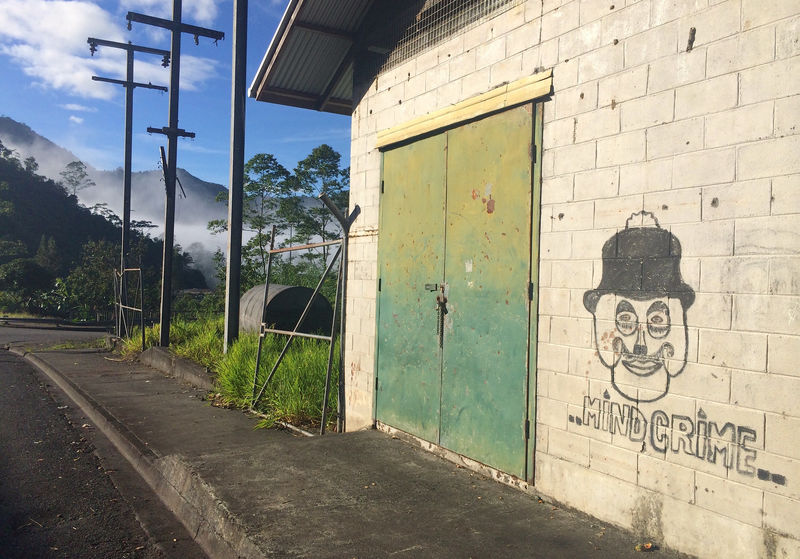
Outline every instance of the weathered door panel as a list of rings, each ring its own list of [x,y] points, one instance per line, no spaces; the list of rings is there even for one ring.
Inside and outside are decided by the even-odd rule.
[[[381,280],[379,299],[376,416],[378,420],[430,441],[438,442],[440,421],[441,357],[437,334],[436,293],[428,290],[433,285],[441,284],[444,274],[444,227],[446,164],[446,134],[440,134],[384,153],[383,192],[381,200],[381,231],[379,243],[379,276]]]
[[[530,276],[531,202],[532,105],[527,104],[448,131],[447,223],[446,227],[445,280],[448,288],[442,376],[441,445],[506,472],[524,478],[526,462],[525,420],[527,407],[528,285]]]

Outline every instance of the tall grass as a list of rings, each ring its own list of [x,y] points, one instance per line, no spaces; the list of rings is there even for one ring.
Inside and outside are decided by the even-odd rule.
[[[253,379],[259,337],[255,333],[243,334],[223,355],[224,321],[222,317],[210,317],[194,321],[174,320],[170,332],[171,350],[177,355],[200,363],[216,374],[216,389],[227,404],[248,409],[253,399]],[[279,421],[312,427],[320,425],[329,346],[327,342],[303,338],[295,338],[281,363],[258,401],[256,409],[266,415],[268,424]],[[272,369],[288,338],[284,336],[267,335],[263,340],[257,385],[257,393]],[[335,421],[338,375],[335,359],[332,373],[328,420]],[[131,356],[141,348],[141,334],[134,332],[131,338],[124,340],[123,353]],[[146,329],[146,346],[158,345],[158,325]],[[338,357],[338,341],[334,349],[334,356]]]

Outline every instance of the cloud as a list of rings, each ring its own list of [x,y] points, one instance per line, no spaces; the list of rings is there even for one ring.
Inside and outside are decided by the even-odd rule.
[[[350,127],[343,127],[341,128],[334,128],[310,130],[301,134],[294,134],[277,138],[273,138],[273,142],[286,144],[291,143],[322,142],[326,140],[335,140],[344,138],[349,139],[351,134]]]
[[[117,14],[112,14],[91,1],[39,0],[2,0],[0,11],[0,54],[8,56],[31,78],[34,85],[85,98],[110,100],[121,94],[121,88],[110,84],[91,81],[92,75],[121,79],[125,77],[125,52],[119,49],[100,47],[94,56],[90,56],[87,37],[96,37],[119,42],[127,42],[129,34],[124,27],[124,19]],[[218,63],[214,60],[198,57],[182,56],[182,73],[181,86],[189,90],[200,90],[200,83],[214,76]],[[135,80],[168,86],[169,71],[161,67],[159,57],[142,55],[137,57],[135,67]],[[211,22],[216,15],[216,5],[213,0],[186,1],[184,11]],[[121,6],[143,7],[149,12],[167,4],[161,0],[122,0]]]
[[[205,26],[213,23],[217,15],[217,0],[186,0],[183,4],[182,19],[187,23],[200,24]],[[167,19],[171,19],[172,13],[172,3],[161,0],[121,0],[120,5],[124,10],[137,12]]]
[[[77,124],[82,124],[84,121],[84,119],[80,117],[73,115],[72,114],[69,118],[70,122]]]
[[[72,103],[69,103],[58,106],[68,111],[77,112],[97,112],[97,108],[93,107],[88,107],[83,105]]]

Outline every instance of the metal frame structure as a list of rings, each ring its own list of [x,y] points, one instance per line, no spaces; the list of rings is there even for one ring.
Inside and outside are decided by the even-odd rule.
[[[340,340],[344,340],[345,328],[348,237],[351,226],[360,213],[360,208],[357,204],[350,216],[345,216],[325,194],[318,197],[328,208],[342,227],[343,238],[325,242],[274,249],[275,229],[273,225],[264,288],[264,297],[252,391],[250,410],[254,412],[257,404],[281,363],[295,337],[301,337],[328,341],[329,347],[320,431],[320,435],[324,435],[327,421],[328,403],[336,335],[339,334]],[[292,331],[279,330],[267,327],[267,304],[273,255],[334,245],[340,246],[327,265],[315,289],[301,315]],[[337,261],[340,262],[330,335],[308,334],[299,331],[308,313],[324,282]],[[263,340],[267,333],[289,336],[286,343],[267,377],[256,394],[257,390]],[[343,367],[344,359],[344,343],[340,343],[337,409],[337,432],[343,432],[345,428],[344,385]]]
[[[131,334],[127,318],[127,312],[138,312],[141,335],[142,351],[145,351],[145,344],[143,282],[142,268],[127,268],[120,271],[115,270],[114,275],[114,285],[117,334],[120,338],[123,334],[127,337]],[[138,275],[138,293],[139,307],[128,305],[127,296],[129,293],[126,275],[133,273]]]

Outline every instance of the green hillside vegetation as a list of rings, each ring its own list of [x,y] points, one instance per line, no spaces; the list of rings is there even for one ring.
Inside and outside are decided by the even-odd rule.
[[[120,250],[120,219],[103,205],[87,208],[79,204],[76,195],[86,177],[81,172],[82,162],[72,162],[62,174],[63,181],[56,182],[36,174],[39,164],[31,157],[22,161],[0,142],[0,313],[26,312],[30,314],[89,320],[110,318],[113,308],[113,274],[119,266]],[[143,268],[145,289],[145,304],[149,313],[154,313],[158,306],[162,242],[147,236],[148,223],[134,223],[128,266]],[[174,289],[205,287],[205,281],[200,272],[191,268],[191,257],[176,246]]]

